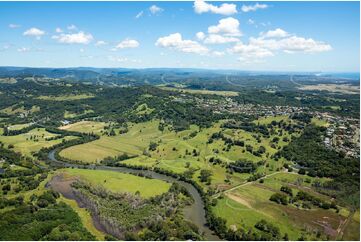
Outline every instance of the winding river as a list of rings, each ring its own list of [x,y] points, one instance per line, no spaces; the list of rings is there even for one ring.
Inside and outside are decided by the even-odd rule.
[[[220,238],[216,235],[206,226],[205,227],[206,221],[204,205],[201,196],[194,186],[189,183],[182,181],[176,179],[176,178],[148,170],[138,170],[130,168],[122,167],[114,167],[99,165],[82,165],[72,164],[57,160],[55,157],[55,150],[51,150],[48,155],[49,160],[58,165],[65,167],[88,168],[100,170],[104,170],[115,171],[124,173],[137,174],[142,173],[153,178],[181,185],[186,188],[193,198],[195,202],[191,205],[186,207],[184,211],[184,215],[186,219],[193,222],[199,228],[200,232],[203,232],[206,240],[220,240]]]

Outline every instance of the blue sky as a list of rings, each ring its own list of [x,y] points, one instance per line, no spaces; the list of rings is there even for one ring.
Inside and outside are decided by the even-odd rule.
[[[360,25],[359,2],[206,2],[199,0],[184,2],[0,2],[0,66],[66,67],[88,66],[95,67],[176,67],[276,71],[359,71],[360,59]]]

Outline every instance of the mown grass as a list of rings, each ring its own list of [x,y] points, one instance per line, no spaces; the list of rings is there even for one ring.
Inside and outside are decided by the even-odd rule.
[[[125,192],[134,193],[139,192],[141,197],[147,198],[156,196],[164,193],[168,191],[171,185],[172,184],[160,180],[141,177],[134,175],[112,171],[95,170],[77,169],[62,169],[61,172],[70,177],[75,176],[85,180],[91,184],[95,186],[99,185],[110,191],[116,193]]]

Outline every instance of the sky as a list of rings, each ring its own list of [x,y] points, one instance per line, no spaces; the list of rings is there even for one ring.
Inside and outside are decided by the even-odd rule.
[[[4,2],[0,2],[0,66],[59,67],[114,67],[137,68],[167,67],[184,68],[227,69],[258,71],[288,71],[359,72],[360,60],[360,2],[227,2],[206,2],[202,0],[182,2]]]

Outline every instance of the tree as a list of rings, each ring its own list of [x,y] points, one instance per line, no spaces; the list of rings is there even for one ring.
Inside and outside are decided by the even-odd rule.
[[[211,180],[212,172],[209,170],[202,169],[200,172],[200,181],[203,182],[208,182],[208,184]]]

